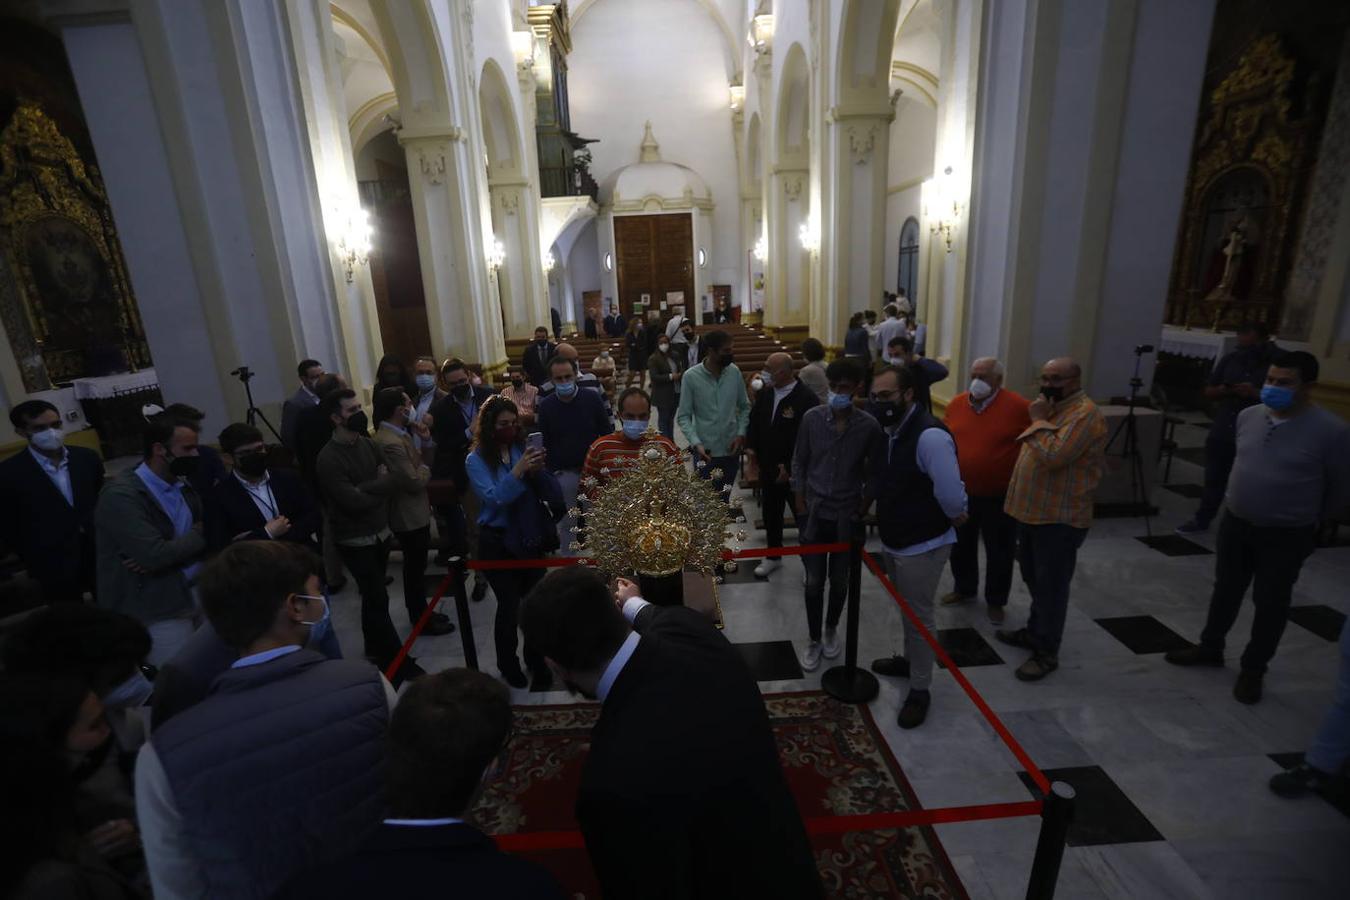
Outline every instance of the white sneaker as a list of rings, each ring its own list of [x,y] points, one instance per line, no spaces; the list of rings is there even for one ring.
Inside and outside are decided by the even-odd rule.
[[[755,567],[753,574],[760,579],[766,577],[778,569],[781,565],[781,561],[765,558]]]
[[[819,667],[823,650],[821,642],[817,641],[810,641],[800,657],[800,662],[804,671],[809,672],[813,672]]]
[[[840,644],[836,628],[825,627],[824,632],[822,650],[824,657],[828,659],[833,659],[839,656],[840,650]]]

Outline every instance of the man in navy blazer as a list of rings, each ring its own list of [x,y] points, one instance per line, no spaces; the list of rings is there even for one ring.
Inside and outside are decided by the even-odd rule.
[[[459,668],[421,677],[405,690],[393,712],[388,733],[386,767],[388,817],[360,850],[294,877],[277,896],[282,900],[340,900],[346,898],[447,896],[465,900],[508,898],[515,900],[561,900],[565,896],[553,876],[536,864],[499,851],[490,837],[463,820],[481,789],[484,774],[507,743],[512,717],[508,690],[502,683],[480,672]]]
[[[437,449],[432,462],[432,481],[452,481],[458,502],[437,504],[436,511],[446,525],[441,555],[458,556],[470,555],[475,548],[477,525],[464,508],[465,501],[473,502],[465,466],[465,460],[473,439],[478,412],[494,391],[485,386],[472,384],[471,374],[461,359],[449,358],[441,367],[441,381],[448,395],[433,404],[430,411],[433,420],[431,435]],[[474,599],[481,599],[487,583],[480,577],[475,586]]]
[[[243,423],[234,423],[223,430],[218,437],[221,450],[233,459],[233,471],[218,482],[209,498],[208,543],[213,552],[237,540],[258,539],[276,539],[299,543],[317,552],[320,548],[316,537],[321,527],[321,513],[313,497],[298,473],[284,469],[270,469],[267,465],[267,451],[263,436],[257,428]]]
[[[28,441],[28,446],[0,465],[0,539],[21,558],[31,578],[40,584],[46,602],[80,602],[85,591],[93,592],[95,584],[94,510],[104,479],[104,466],[94,450],[64,444],[61,415],[53,404],[40,400],[27,400],[10,409],[9,418],[17,433]]]

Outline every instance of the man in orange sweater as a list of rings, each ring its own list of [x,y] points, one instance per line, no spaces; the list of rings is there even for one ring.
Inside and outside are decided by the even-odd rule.
[[[985,598],[991,623],[1003,624],[1016,551],[1017,522],[1004,511],[1005,495],[1019,452],[1018,436],[1030,425],[1027,399],[1003,388],[1004,368],[996,358],[986,357],[975,360],[970,366],[970,388],[950,401],[943,420],[956,441],[961,476],[968,494],[968,521],[957,529],[957,542],[949,559],[956,588],[941,599],[947,605],[965,602],[977,597],[979,582],[978,545],[982,539],[986,553]]]

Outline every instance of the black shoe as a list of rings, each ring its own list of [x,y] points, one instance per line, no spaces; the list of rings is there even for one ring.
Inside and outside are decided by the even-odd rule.
[[[327,589],[330,594],[336,594],[341,592],[347,585],[347,578],[341,578],[328,584]]]
[[[1269,780],[1269,787],[1275,793],[1283,797],[1296,797],[1308,792],[1314,793],[1324,796],[1332,796],[1342,793],[1346,790],[1346,777],[1331,774],[1315,768],[1304,762],[1274,776]]]
[[[405,659],[404,663],[400,666],[391,682],[392,686],[396,689],[406,682],[415,680],[427,674],[427,673],[415,660],[410,657]]]
[[[529,683],[524,673],[521,669],[517,661],[513,660],[511,664],[499,670],[502,677],[511,687],[519,689],[525,689]]]
[[[1239,673],[1232,695],[1240,702],[1249,705],[1255,704],[1261,700],[1262,690],[1263,674],[1258,672],[1244,670]]]
[[[551,671],[546,668],[531,673],[532,678],[529,688],[530,692],[545,692],[551,690],[553,686],[553,677]]]
[[[478,577],[475,581],[471,596],[472,602],[480,602],[485,599],[488,589],[488,585],[486,580]]]
[[[1015,670],[1015,677],[1024,681],[1032,682],[1041,680],[1058,668],[1058,662],[1057,657],[1039,653],[1034,654]]]
[[[423,636],[441,636],[451,634],[456,630],[455,625],[443,617],[438,618],[435,615],[428,620],[427,624],[420,634]]]
[[[1026,628],[1020,628],[1015,630],[996,630],[995,635],[996,639],[1003,643],[1026,649],[1035,650],[1029,634]]]
[[[894,677],[908,678],[910,674],[910,665],[908,660],[901,655],[896,654],[892,657],[874,660],[870,666],[871,671],[879,675]]]
[[[931,704],[931,694],[927,691],[911,690],[908,695],[897,717],[897,725],[903,729],[913,729],[924,722],[928,710]]]
[[[1185,648],[1166,652],[1164,659],[1170,663],[1181,666],[1194,666],[1199,665],[1215,667],[1222,667],[1224,664],[1223,651],[1198,645],[1193,645]]]

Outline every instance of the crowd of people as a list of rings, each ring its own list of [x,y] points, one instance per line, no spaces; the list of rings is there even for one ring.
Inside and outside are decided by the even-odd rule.
[[[461,359],[381,359],[367,405],[346,380],[311,358],[300,361],[276,446],[250,423],[226,423],[211,447],[201,411],[176,403],[146,417],[140,463],[110,479],[97,453],[65,443],[59,410],[41,399],[16,404],[9,418],[28,448],[0,464],[5,546],[18,554],[42,601],[12,621],[0,648],[7,856],[0,885],[12,897],[357,897],[461,885],[463,896],[561,897],[549,873],[504,853],[466,820],[485,775],[510,748],[510,688],[544,691],[559,685],[603,704],[577,798],[577,817],[606,897],[650,897],[654,871],[669,896],[821,896],[809,845],[781,772],[759,689],[734,648],[701,613],[646,603],[634,583],[585,569],[493,568],[472,588],[474,601],[493,594],[496,678],[463,669],[429,674],[410,655],[385,679],[404,643],[390,610],[390,552],[399,551],[406,624],[433,638],[456,630],[446,615],[426,612],[429,560],[529,560],[572,555],[579,495],[592,494],[648,441],[677,456],[676,423],[698,474],[733,486],[743,464],[757,487],[768,548],[782,547],[787,509],[804,544],[850,542],[874,526],[886,575],[928,630],[936,634],[935,607],[982,601],[999,640],[1028,651],[1014,675],[1035,682],[1057,671],[1076,559],[1090,526],[1109,432],[1073,358],[1047,361],[1032,401],[1005,386],[1003,364],[989,356],[970,363],[968,385],[935,416],[931,388],[951,373],[925,353],[926,332],[901,294],[876,315],[855,314],[835,360],[814,337],[801,342],[804,365],[777,351],[749,378],[737,367],[728,331],[611,312],[595,329],[626,340],[628,372],[616,397],[614,361],[601,356],[584,372],[576,348],[539,327],[505,386],[494,391]],[[1248,327],[1236,355],[1217,364],[1210,390],[1221,411],[1209,438],[1205,497],[1182,533],[1204,532],[1223,506],[1208,621],[1197,645],[1166,654],[1178,666],[1223,666],[1225,638],[1251,585],[1256,613],[1233,695],[1256,704],[1320,520],[1350,503],[1350,426],[1310,400],[1319,369],[1311,354],[1278,350],[1259,327]],[[839,629],[848,589],[848,554],[804,555],[802,669],[812,672],[841,653]],[[1345,630],[1337,697],[1306,760],[1271,781],[1279,793],[1344,791],[1350,751],[1350,629]],[[921,726],[932,708],[933,651],[906,618],[895,655],[873,661],[873,672],[909,683],[895,720],[903,730]],[[343,652],[330,615],[349,578],[359,598],[362,648]],[[1032,601],[1020,628],[1005,621],[1015,561]],[[770,555],[754,571],[766,579],[785,564]],[[955,589],[939,598],[936,587],[950,565]]]

